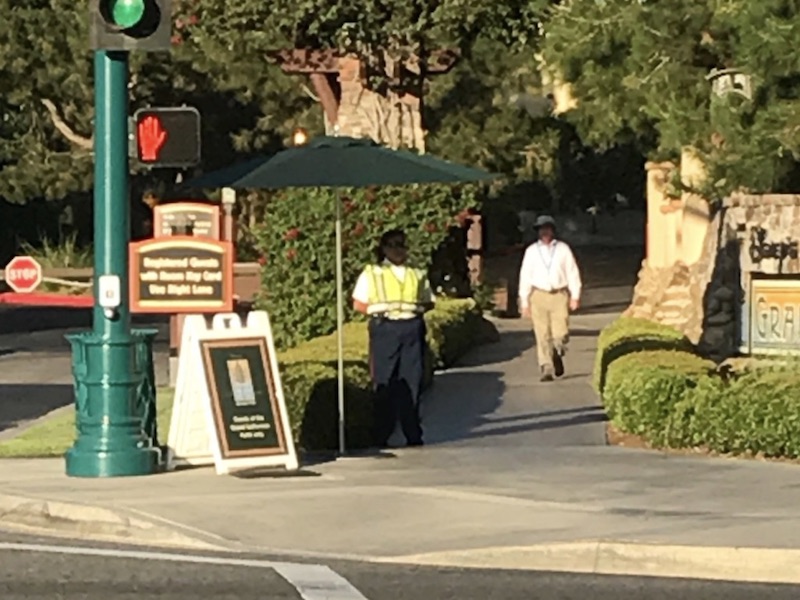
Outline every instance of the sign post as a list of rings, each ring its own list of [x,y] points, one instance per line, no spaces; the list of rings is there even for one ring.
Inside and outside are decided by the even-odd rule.
[[[14,292],[24,294],[32,293],[41,284],[43,275],[41,265],[33,258],[29,256],[19,256],[12,259],[5,268],[5,281]]]

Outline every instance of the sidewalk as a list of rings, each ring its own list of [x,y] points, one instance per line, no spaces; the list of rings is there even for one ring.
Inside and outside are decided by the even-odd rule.
[[[699,457],[682,457],[605,446],[603,414],[589,384],[596,332],[613,317],[606,315],[576,316],[565,379],[555,383],[539,384],[530,331],[523,321],[500,321],[501,343],[477,349],[460,368],[440,374],[425,401],[424,414],[428,444],[424,449],[396,450],[391,458],[351,458],[305,467],[316,476],[271,478],[216,477],[211,469],[196,469],[144,478],[95,480],[66,479],[62,460],[0,460],[3,494],[105,507],[143,518],[197,540],[233,549],[432,564],[615,572],[635,554],[638,566],[624,572],[755,580],[800,581],[799,553],[750,553],[731,550],[740,547],[785,549],[800,548],[800,468],[794,465]],[[633,546],[600,546],[602,540]],[[611,566],[603,571],[601,552]]]

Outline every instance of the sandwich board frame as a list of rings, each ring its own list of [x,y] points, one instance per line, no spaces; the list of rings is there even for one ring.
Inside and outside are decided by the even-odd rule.
[[[172,470],[179,466],[201,466],[214,464],[217,474],[227,474],[233,470],[257,467],[283,467],[291,471],[299,467],[283,392],[269,318],[263,310],[250,313],[244,325],[237,314],[216,314],[210,322],[202,315],[187,315],[182,336],[174,405],[168,441],[167,470]]]

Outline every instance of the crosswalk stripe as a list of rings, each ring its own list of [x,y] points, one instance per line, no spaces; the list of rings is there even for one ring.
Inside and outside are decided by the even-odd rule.
[[[275,571],[295,587],[304,600],[369,600],[361,593],[345,579],[327,566],[290,563],[284,563],[275,566]]]

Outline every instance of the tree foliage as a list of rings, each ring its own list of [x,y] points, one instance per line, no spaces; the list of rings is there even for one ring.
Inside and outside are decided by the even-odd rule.
[[[790,0],[725,0],[574,0],[556,7],[547,22],[543,51],[546,60],[571,86],[580,106],[571,115],[587,143],[600,146],[633,139],[655,158],[677,158],[682,146],[697,148],[709,168],[710,180],[720,195],[738,187],[776,191],[785,187],[800,155],[800,95],[800,56],[792,50],[800,33],[800,5]],[[753,100],[731,95],[716,99],[706,78],[713,69],[736,68],[753,77]]]
[[[205,168],[232,162],[237,154],[276,149],[296,124],[319,130],[323,119],[304,79],[286,76],[267,56],[273,51],[286,48],[334,48],[380,62],[387,58],[377,48],[399,58],[443,48],[457,48],[468,56],[479,34],[517,48],[529,45],[538,33],[538,19],[547,0],[517,0],[510,2],[448,0],[438,3],[421,0],[356,3],[315,0],[264,2],[253,0],[182,0],[175,2],[173,52],[131,56],[131,110],[143,105],[197,105],[203,114]],[[5,93],[0,101],[0,196],[19,203],[34,198],[61,198],[91,189],[92,85],[92,66],[86,5],[62,0],[0,1],[0,83]],[[148,174],[168,181],[175,172]]]

